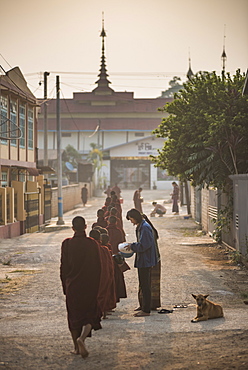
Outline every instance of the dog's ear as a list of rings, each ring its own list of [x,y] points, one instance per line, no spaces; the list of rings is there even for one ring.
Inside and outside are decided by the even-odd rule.
[[[204,295],[205,299],[206,298],[210,295]]]
[[[193,298],[196,299],[196,295],[192,294]]]

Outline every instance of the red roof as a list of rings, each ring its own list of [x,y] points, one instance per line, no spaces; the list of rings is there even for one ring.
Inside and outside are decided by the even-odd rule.
[[[133,93],[125,92],[115,92],[111,95],[96,95],[92,93],[74,93],[73,99],[61,99],[60,104],[61,129],[66,131],[71,130],[94,130],[99,123],[102,130],[152,130],[160,124],[162,115],[158,113],[158,108],[162,108],[168,101],[172,101],[172,99],[159,98],[149,99],[133,99]],[[56,98],[48,101],[47,107],[48,121],[48,130],[56,130]],[[41,108],[41,114],[38,118],[38,129],[43,130],[43,109],[44,105],[42,103]],[[91,115],[92,117],[78,117],[79,114],[86,115]]]

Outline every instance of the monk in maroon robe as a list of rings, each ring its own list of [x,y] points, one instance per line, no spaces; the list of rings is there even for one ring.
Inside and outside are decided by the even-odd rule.
[[[111,197],[107,197],[105,201],[104,206],[101,208],[105,211],[103,212],[106,213],[110,204],[111,204]]]
[[[116,182],[115,185],[111,190],[115,192],[115,193],[118,198],[118,200],[121,196],[121,190],[118,186]]]
[[[117,227],[116,224],[117,221],[115,216],[111,216],[108,218],[109,224],[106,229],[108,230],[109,236],[109,241],[111,245],[113,254],[119,254],[118,245],[119,244],[126,241],[125,236],[122,230]]]
[[[105,228],[107,227],[108,223],[106,219],[104,217],[104,211],[103,209],[99,209],[97,212],[97,220],[96,222],[92,224],[92,229],[96,228],[95,227],[95,226],[99,226]]]
[[[112,252],[114,254],[118,254],[119,252],[118,248],[118,244],[125,241],[125,237],[123,233],[116,225],[116,217],[114,216],[110,216],[109,219],[109,224],[107,228],[109,235],[109,242],[111,246]],[[126,292],[126,288],[123,271],[122,272],[121,266],[117,264],[115,260],[114,259],[115,274],[116,296],[116,302],[120,302],[120,298],[126,298],[127,296]]]
[[[101,262],[101,276],[99,289],[98,294],[98,303],[102,313],[102,316],[105,320],[106,318],[107,311],[110,311],[116,307],[115,283],[114,276],[114,266],[111,253],[108,247],[103,245],[102,244],[100,239],[101,237],[100,231],[96,229],[92,229],[89,234],[89,236],[95,239],[98,244]],[[107,236],[107,234],[104,235]]]
[[[133,196],[134,208],[138,210],[141,214],[143,213],[142,206],[143,198],[141,197],[141,193],[143,189],[141,187],[135,191]]]
[[[120,201],[116,195],[117,194],[111,194],[111,204],[114,204],[114,207],[117,208],[118,214],[119,212],[119,217],[122,218],[122,209]]]
[[[113,207],[112,207],[110,211],[110,215],[108,216],[115,216],[117,220],[116,221],[116,226],[123,231],[123,232],[125,236],[125,233],[123,229],[123,225],[122,218],[119,217],[118,214],[117,208]]]
[[[79,215],[72,220],[72,228],[75,232],[73,237],[65,239],[62,244],[61,251],[61,256],[60,275],[62,283],[63,291],[66,296],[66,304],[68,316],[68,324],[72,337],[75,349],[74,354],[80,354],[84,358],[89,354],[85,346],[85,341],[86,337],[91,336],[91,329],[97,330],[102,328],[100,323],[101,315],[97,301],[101,272],[101,264],[98,245],[93,239],[87,237],[85,232],[86,226],[85,219]]]

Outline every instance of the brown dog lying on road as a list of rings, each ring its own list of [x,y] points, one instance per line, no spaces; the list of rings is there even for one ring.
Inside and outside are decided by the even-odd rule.
[[[197,303],[197,316],[193,319],[190,321],[193,322],[205,321],[209,319],[220,318],[224,316],[223,314],[223,310],[221,306],[210,301],[206,299],[209,295],[201,295],[203,294],[196,295],[192,294]]]

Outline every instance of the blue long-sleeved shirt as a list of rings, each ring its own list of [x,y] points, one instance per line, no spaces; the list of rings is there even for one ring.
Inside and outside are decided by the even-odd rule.
[[[149,267],[155,266],[158,263],[155,242],[152,228],[144,219],[136,229],[137,237],[137,242],[131,244],[131,248],[136,254],[134,266],[138,268]]]

